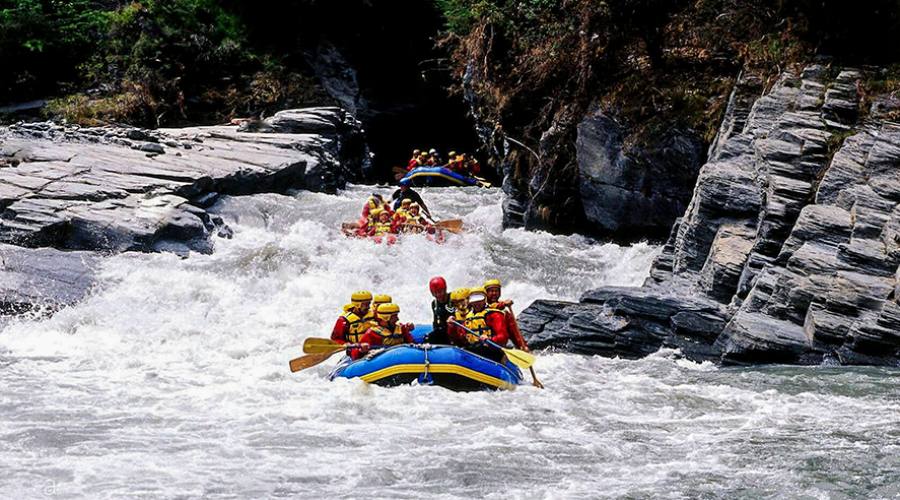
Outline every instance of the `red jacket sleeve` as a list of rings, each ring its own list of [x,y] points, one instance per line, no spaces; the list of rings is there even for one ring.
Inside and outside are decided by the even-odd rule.
[[[368,343],[370,346],[381,345],[381,337],[376,334],[370,329],[369,329],[360,337],[359,342],[360,344],[364,343]],[[355,347],[348,350],[348,355],[354,360],[358,359],[364,355],[359,348]]]
[[[338,342],[345,343],[346,341],[346,336],[349,331],[349,323],[346,318],[341,315],[336,322],[331,335],[331,339]]]
[[[452,344],[461,347],[465,347],[469,344],[466,339],[466,333],[463,329],[452,323],[448,323],[447,330],[448,336]]]
[[[501,312],[491,312],[485,319],[492,331],[491,340],[501,346],[506,346],[508,339],[508,335],[505,315]]]

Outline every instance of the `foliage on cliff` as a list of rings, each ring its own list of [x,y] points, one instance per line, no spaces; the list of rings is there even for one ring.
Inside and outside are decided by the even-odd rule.
[[[153,126],[184,121],[220,120],[231,115],[244,115],[285,106],[328,102],[318,85],[300,69],[282,63],[282,52],[265,50],[249,40],[239,5],[213,0],[71,1],[0,0],[0,53],[4,54],[4,71],[0,77],[0,90],[5,99],[22,100],[56,94],[71,94],[50,103],[49,112],[78,122],[123,121]]]
[[[730,86],[740,70],[758,73],[769,84],[785,66],[801,63],[823,53],[862,62],[897,59],[900,6],[895,1],[877,0],[867,10],[838,1],[782,0],[437,0],[446,17],[446,44],[453,49],[456,74],[485,130],[493,128],[529,148],[524,152],[514,150],[504,158],[519,190],[529,190],[538,206],[542,197],[551,202],[536,211],[549,227],[565,228],[567,221],[578,221],[577,200],[560,207],[559,200],[575,199],[575,126],[588,111],[598,106],[632,127],[638,138],[648,129],[681,127],[696,132],[708,141],[713,138]],[[549,183],[557,188],[545,188],[551,176],[573,181]]]

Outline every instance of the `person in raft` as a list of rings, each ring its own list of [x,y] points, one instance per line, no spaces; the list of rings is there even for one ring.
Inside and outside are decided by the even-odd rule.
[[[392,302],[391,296],[386,294],[377,294],[373,296],[372,304],[364,318],[366,325],[364,331],[370,327],[376,324],[375,317],[375,311],[379,305]]]
[[[375,214],[375,221],[368,226],[366,236],[372,237],[376,243],[381,243],[384,236],[388,244],[392,244],[396,242],[396,238],[395,234],[397,230],[396,226],[392,220],[390,212],[383,210],[376,209]]]
[[[431,305],[433,316],[433,329],[427,336],[425,342],[432,344],[449,344],[447,319],[451,317],[453,311],[450,304],[450,295],[448,294],[446,281],[442,276],[432,277],[429,283],[429,289],[433,299]]]
[[[401,202],[399,207],[395,211],[392,217],[392,221],[396,224],[402,223],[402,220],[406,218],[410,207],[413,202],[408,198],[404,198]]]
[[[369,311],[372,299],[372,294],[368,291],[363,290],[352,293],[351,297],[351,303],[345,306],[343,314],[338,318],[332,332],[331,339],[341,343],[357,343],[368,328],[368,324],[365,319],[366,315]]]
[[[480,287],[471,290],[469,295],[468,302],[470,309],[466,317],[465,326],[468,330],[466,338],[467,344],[466,349],[487,358],[501,363],[504,356],[503,351],[487,343],[488,340],[502,347],[506,347],[508,340],[507,322],[505,313],[500,310],[488,308],[484,289]]]
[[[414,233],[419,233],[426,232],[430,234],[435,234],[435,226],[424,217],[420,211],[420,205],[414,202],[410,204],[408,209],[399,222],[398,227],[401,232]]]
[[[378,306],[375,312],[375,318],[376,324],[370,327],[362,336],[357,346],[348,349],[349,356],[355,360],[367,354],[372,346],[391,346],[414,342],[411,332],[414,327],[413,323],[399,324],[399,317],[400,308],[396,304],[387,303]]]
[[[487,308],[503,311],[505,316],[508,335],[510,340],[516,348],[526,351],[530,351],[526,342],[519,329],[511,308],[513,304],[513,300],[501,300],[502,287],[499,279],[494,278],[486,281],[483,286],[486,294]]]
[[[401,179],[398,189],[392,194],[393,208],[396,210],[400,205],[404,199],[410,199],[411,202],[415,202],[419,204],[422,210],[428,218],[433,220],[433,217],[420,195],[410,187],[410,179]]]
[[[423,164],[420,160],[421,150],[415,148],[412,153],[412,157],[408,162],[406,170],[408,172],[423,165]]]
[[[468,304],[468,299],[470,291],[469,288],[459,288],[450,293],[450,301],[451,305],[453,322],[448,321],[447,332],[450,343],[459,347],[464,347],[468,346],[467,333],[461,325],[465,325],[466,317],[469,311]]]

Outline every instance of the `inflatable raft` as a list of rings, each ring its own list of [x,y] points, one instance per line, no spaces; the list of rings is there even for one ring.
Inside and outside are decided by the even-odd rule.
[[[480,178],[465,176],[444,167],[419,167],[409,171],[399,181],[408,180],[415,185],[444,186],[475,186],[490,187],[490,183]]]
[[[406,344],[373,351],[371,355],[355,361],[346,356],[329,376],[331,380],[338,378],[359,378],[369,383],[386,386],[396,386],[416,382],[423,385],[435,385],[458,391],[499,390],[511,389],[523,382],[523,375],[516,366],[508,362],[504,365],[454,346],[421,344]],[[424,339],[423,329],[417,328],[412,334],[418,343]]]

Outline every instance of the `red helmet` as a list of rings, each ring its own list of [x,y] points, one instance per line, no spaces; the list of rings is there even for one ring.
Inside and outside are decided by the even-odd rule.
[[[439,276],[431,279],[429,283],[429,287],[432,294],[435,294],[441,292],[446,292],[447,285],[445,279]]]

